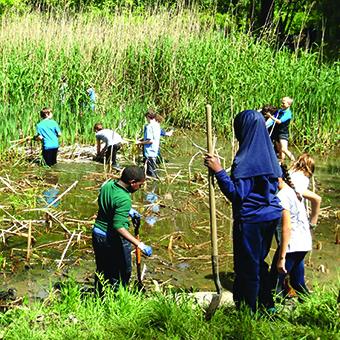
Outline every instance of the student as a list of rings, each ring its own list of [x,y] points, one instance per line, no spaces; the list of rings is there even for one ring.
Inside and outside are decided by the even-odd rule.
[[[96,95],[95,90],[91,87],[87,89],[86,92],[89,98],[89,104],[92,111],[95,111],[96,105]]]
[[[144,128],[144,137],[142,141],[137,141],[136,144],[139,145],[143,145],[143,153],[144,163],[146,167],[146,173],[148,176],[158,178],[157,171],[157,164],[156,160],[158,155],[160,142],[160,137],[161,133],[159,124],[156,120],[156,114],[151,110],[147,110],[149,111],[145,114],[146,120],[147,118],[148,124]]]
[[[128,218],[131,207],[131,194],[139,189],[145,180],[144,170],[136,166],[128,166],[123,171],[119,180],[109,180],[102,185],[98,198],[98,204],[99,208],[93,228],[92,236],[96,265],[95,287],[97,291],[101,296],[103,293],[103,279],[117,290],[120,284],[124,287],[129,283],[132,269],[131,262],[131,243],[139,248],[147,256],[152,256],[152,248],[135,238],[128,230],[129,225]]]
[[[237,309],[244,303],[255,312],[258,304],[265,307],[272,307],[271,283],[268,270],[268,266],[265,259],[269,251],[274,233],[282,213],[282,209],[275,194],[278,186],[278,179],[281,175],[281,170],[266,128],[264,119],[261,113],[253,110],[248,110],[240,113],[234,118],[234,125],[235,135],[239,143],[239,149],[234,159],[230,178],[216,157],[209,155],[205,156],[205,164],[214,172],[219,186],[224,195],[232,202],[233,216],[233,242],[235,279],[233,290],[233,296]]]
[[[307,153],[303,153],[293,164],[289,172],[291,177],[292,182],[295,187],[297,192],[305,199],[309,200],[311,204],[310,223],[312,228],[316,227],[320,210],[321,202],[321,197],[312,191],[308,189],[310,180],[314,174],[315,164],[314,159]]]
[[[45,107],[41,110],[40,115],[42,119],[37,125],[36,129],[37,133],[35,139],[42,141],[42,155],[45,162],[47,166],[51,166],[57,163],[57,156],[59,144],[58,137],[61,136],[61,131],[56,121],[51,118],[53,117],[52,110],[49,108]]]
[[[108,163],[111,161],[113,167],[119,168],[119,165],[117,163],[117,152],[121,147],[123,140],[121,136],[113,130],[109,129],[104,129],[101,123],[96,123],[94,126],[94,131],[96,136],[97,144],[97,149],[96,160],[102,161],[105,154],[106,162]],[[101,143],[105,144],[102,150],[101,148]]]
[[[282,225],[278,229],[278,241],[279,247],[274,256],[271,271],[273,286],[277,293],[287,295],[285,284],[285,279],[289,274],[289,281],[292,288],[299,294],[307,294],[309,293],[305,283],[304,270],[304,259],[308,251],[312,250],[312,238],[310,229],[310,225],[304,205],[291,180],[286,167],[283,167],[283,180],[280,181],[279,187],[279,191],[277,195],[281,202],[283,209]]]
[[[284,97],[281,101],[281,109],[275,114],[268,113],[266,117],[270,120],[266,123],[268,129],[269,127],[271,137],[277,149],[279,156],[279,160],[283,163],[286,154],[293,162],[295,159],[293,155],[288,149],[289,131],[289,125],[292,117],[292,113],[289,107],[293,104],[293,99],[289,97]]]
[[[171,131],[166,131],[162,128],[160,126],[160,137],[171,137],[173,134],[173,129],[169,130]],[[158,156],[156,161],[158,165],[164,162],[164,160],[161,154],[161,150],[159,146]],[[155,118],[159,125],[163,122],[163,117],[160,115],[158,114],[157,113]]]

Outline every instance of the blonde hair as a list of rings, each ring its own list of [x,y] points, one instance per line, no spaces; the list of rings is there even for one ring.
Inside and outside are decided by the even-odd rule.
[[[289,105],[292,105],[293,101],[293,99],[289,97],[283,97],[282,100],[286,100]]]
[[[306,177],[312,177],[315,169],[315,162],[313,158],[307,153],[303,153],[303,154],[299,156],[299,157],[293,164],[291,168],[292,171],[302,171]]]

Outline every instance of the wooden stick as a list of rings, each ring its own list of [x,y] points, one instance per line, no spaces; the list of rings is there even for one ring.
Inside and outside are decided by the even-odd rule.
[[[72,241],[72,240],[76,234],[76,232],[74,231],[71,236],[63,252],[58,264],[57,268],[60,269],[63,260],[70,245]]]
[[[28,225],[28,229],[27,246],[27,254],[26,259],[28,263],[30,262],[31,252],[31,241],[32,229],[32,225],[31,220]]]

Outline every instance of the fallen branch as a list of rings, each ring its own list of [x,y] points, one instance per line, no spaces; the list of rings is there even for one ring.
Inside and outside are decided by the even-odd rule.
[[[74,231],[71,236],[63,252],[58,264],[57,268],[60,269],[63,260],[70,245],[72,241],[72,240],[76,234],[75,231]]]

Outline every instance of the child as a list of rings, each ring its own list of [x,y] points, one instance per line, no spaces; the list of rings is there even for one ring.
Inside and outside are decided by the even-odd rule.
[[[94,224],[92,233],[93,245],[95,255],[96,267],[95,287],[99,294],[103,295],[103,285],[100,276],[117,290],[120,284],[125,287],[130,280],[132,268],[131,263],[131,243],[140,249],[147,256],[152,256],[152,248],[146,245],[137,239],[128,231],[129,225],[128,219],[131,208],[131,194],[139,189],[145,180],[144,170],[136,166],[128,166],[123,171],[119,180],[115,181],[109,180],[102,185],[98,198],[98,202],[99,210]],[[132,217],[137,219],[136,213]]]
[[[117,155],[117,151],[121,148],[121,144],[123,141],[122,137],[114,131],[110,129],[104,129],[101,123],[96,123],[94,126],[94,131],[96,136],[97,144],[97,149],[96,160],[102,161],[105,153],[106,160],[108,164],[111,161],[113,167],[120,168],[116,161]],[[103,149],[101,149],[101,145],[102,141],[105,145]]]
[[[239,143],[239,149],[234,159],[230,178],[222,167],[217,158],[208,154],[205,159],[205,164],[214,172],[219,186],[224,195],[232,202],[233,214],[233,239],[235,279],[233,290],[233,298],[238,309],[244,303],[249,306],[254,313],[258,303],[268,308],[273,306],[270,279],[265,259],[269,251],[275,230],[281,216],[282,209],[275,194],[278,186],[278,179],[281,175],[281,170],[265,125],[265,121],[261,113],[253,110],[248,110],[240,113],[234,118],[234,125],[235,135]]]
[[[303,153],[293,164],[290,170],[290,174],[292,182],[295,187],[297,192],[305,199],[310,200],[311,204],[310,224],[312,228],[315,228],[318,220],[318,216],[320,211],[321,201],[321,197],[312,191],[308,190],[310,179],[313,175],[315,167],[315,163],[313,158],[307,153]]]
[[[283,180],[280,181],[279,187],[279,191],[277,195],[281,202],[283,208],[282,223],[282,228],[279,227],[278,234],[278,241],[279,247],[274,256],[271,271],[273,286],[279,294],[285,293],[285,278],[289,274],[290,284],[295,291],[300,294],[308,294],[308,290],[305,283],[304,274],[304,258],[308,251],[312,250],[312,238],[310,230],[310,225],[305,208],[300,196],[296,193],[295,188],[291,180],[286,167],[282,167],[283,171]]]
[[[49,108],[45,107],[41,110],[40,115],[42,119],[37,125],[36,130],[37,131],[36,140],[42,141],[42,155],[45,162],[47,166],[51,166],[57,163],[57,154],[59,145],[58,138],[61,134],[61,131],[56,121],[51,118],[53,117],[52,110]]]
[[[157,164],[156,160],[158,155],[159,150],[160,138],[161,133],[159,124],[156,120],[156,114],[151,110],[147,110],[149,111],[145,114],[146,120],[147,118],[148,124],[144,128],[144,137],[142,141],[137,141],[136,144],[139,145],[143,145],[143,151],[144,163],[146,167],[146,174],[151,177],[158,178],[157,171]]]
[[[87,89],[86,92],[89,98],[89,104],[92,111],[95,111],[96,105],[96,95],[95,90],[91,87]]]
[[[289,131],[289,126],[292,115],[290,108],[293,102],[293,99],[289,97],[283,97],[281,103],[281,109],[277,111],[277,113],[273,115],[270,113],[267,114],[267,118],[270,120],[266,124],[268,128],[272,127],[270,131],[271,138],[274,142],[279,154],[279,161],[283,162],[286,154],[293,162],[295,159],[293,155],[288,149]]]

